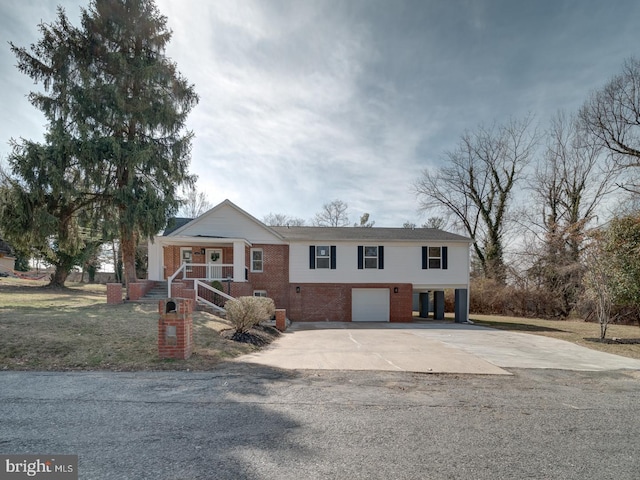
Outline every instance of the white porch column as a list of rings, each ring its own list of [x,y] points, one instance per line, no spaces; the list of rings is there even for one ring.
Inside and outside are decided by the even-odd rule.
[[[149,239],[148,244],[148,262],[147,275],[149,280],[163,281],[164,277],[163,265],[164,259],[163,245],[160,239],[156,237],[153,242]]]
[[[233,256],[234,260],[233,267],[233,282],[245,282],[245,243],[242,241],[233,241]]]

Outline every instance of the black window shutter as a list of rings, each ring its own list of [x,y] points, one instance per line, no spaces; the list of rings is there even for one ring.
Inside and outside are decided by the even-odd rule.
[[[442,269],[448,269],[448,247],[446,246],[442,246]]]
[[[336,246],[331,246],[330,249],[330,256],[331,254],[330,263],[330,268],[332,269],[336,269]]]
[[[315,269],[315,246],[311,245],[309,248],[309,268],[311,269]]]
[[[364,259],[364,251],[363,246],[358,246],[358,269],[363,269]]]
[[[423,246],[422,249],[422,269],[428,269],[428,247]]]
[[[378,249],[378,269],[384,269],[384,246],[379,246]]]

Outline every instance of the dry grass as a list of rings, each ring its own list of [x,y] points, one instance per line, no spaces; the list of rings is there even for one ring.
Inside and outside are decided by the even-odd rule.
[[[157,305],[129,303],[118,305],[106,305],[106,289],[104,285],[71,284],[69,289],[55,290],[44,288],[45,282],[0,278],[0,369],[21,370],[111,370],[118,371],[141,370],[208,370],[224,360],[256,350],[256,346],[232,341],[219,333],[232,327],[230,322],[204,312],[194,312],[194,355],[188,360],[160,360],[157,355]],[[577,321],[558,321],[487,315],[472,315],[471,319],[478,324],[495,328],[554,337],[594,349],[629,357],[640,359],[640,329],[636,326],[609,325],[608,339],[620,339],[616,342],[599,342],[599,324]]]
[[[593,349],[632,358],[640,359],[640,330],[639,326],[617,325],[609,325],[607,332],[607,338],[603,343],[599,339],[599,324],[586,322],[579,320],[548,320],[490,315],[478,315],[472,314],[470,317],[476,324],[500,329],[547,336],[564,340]]]
[[[188,360],[160,360],[157,355],[157,304],[137,304],[107,305],[105,285],[70,284],[70,289],[56,290],[44,288],[44,282],[0,278],[0,370],[112,370],[117,371],[140,370],[207,370],[226,359],[256,350],[255,346],[224,339],[219,332],[231,328],[230,322],[204,312],[194,312],[194,355]]]

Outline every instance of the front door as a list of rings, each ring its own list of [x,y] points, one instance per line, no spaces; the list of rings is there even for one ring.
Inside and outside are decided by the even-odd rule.
[[[222,268],[223,258],[222,256],[223,250],[219,248],[207,248],[206,251],[207,275],[207,278],[212,279],[222,279]]]

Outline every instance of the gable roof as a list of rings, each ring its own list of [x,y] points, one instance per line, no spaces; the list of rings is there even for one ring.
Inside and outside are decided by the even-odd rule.
[[[370,228],[352,227],[271,227],[285,239],[291,241],[408,241],[472,243],[469,238],[437,229],[429,228],[382,228],[374,227]]]
[[[257,228],[267,232],[281,241],[283,238],[280,234],[236,205],[228,199],[226,199],[195,219],[188,221],[179,227],[171,230],[169,233],[165,233],[164,236],[177,236],[181,235],[204,236],[209,236],[219,238],[226,238],[228,235],[217,236],[215,231],[207,232],[202,231],[207,229],[207,221],[226,209],[230,209],[236,213],[238,217],[247,220]],[[200,227],[205,226],[204,230]],[[199,233],[193,233],[199,230]]]

